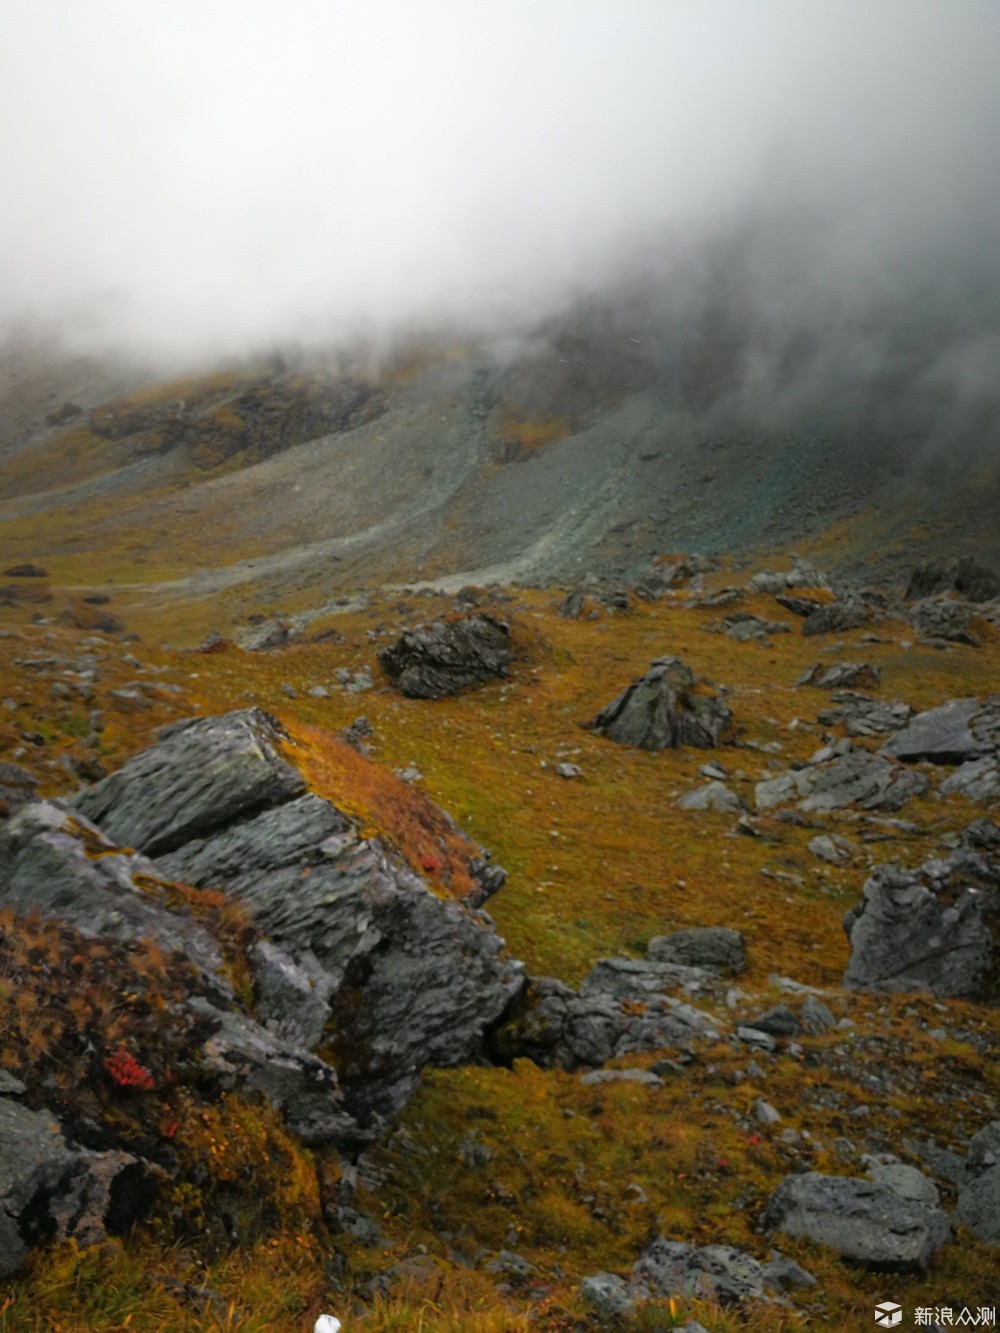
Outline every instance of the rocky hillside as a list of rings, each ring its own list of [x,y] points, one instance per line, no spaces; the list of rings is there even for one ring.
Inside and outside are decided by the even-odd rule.
[[[1000,583],[978,560],[924,564],[893,587],[840,580],[797,558],[755,572],[702,556],[653,560],[632,580],[590,578],[553,587],[398,588],[269,605],[239,618],[222,599],[194,607],[67,585],[39,552],[7,566],[0,659],[0,1320],[19,1330],[309,1329],[324,1310],[354,1329],[750,1329],[867,1327],[878,1302],[979,1314],[994,1298],[1000,1223],[998,1036],[1000,896]],[[189,468],[191,434],[159,454]]]

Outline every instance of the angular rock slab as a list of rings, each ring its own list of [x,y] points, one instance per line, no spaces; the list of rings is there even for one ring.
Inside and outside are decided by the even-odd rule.
[[[719,745],[732,726],[732,714],[721,699],[697,692],[693,672],[675,656],[655,659],[646,675],[636,680],[595,716],[587,727],[621,744],[653,751],[685,745],[708,748]]]
[[[858,1178],[832,1177],[813,1172],[786,1178],[771,1195],[763,1219],[765,1227],[829,1247],[846,1259],[879,1271],[925,1270],[936,1250],[950,1238],[951,1228],[946,1214],[937,1206],[901,1196],[885,1184]]]
[[[844,927],[851,945],[851,956],[842,982],[847,988],[880,991],[924,990],[945,998],[995,999],[997,985],[998,873],[984,855],[963,848],[944,861],[930,861],[912,872],[890,865],[878,866],[863,887],[863,901],[844,916]]]
[[[960,764],[996,753],[1000,747],[1000,701],[995,696],[984,700],[965,698],[951,701],[940,707],[922,712],[913,717],[907,726],[890,738],[882,747],[880,753],[908,762],[923,760],[945,764]]]
[[[466,687],[505,675],[513,656],[510,627],[505,621],[486,613],[477,612],[452,620],[441,620],[406,630],[394,644],[378,654],[378,660],[392,682],[407,697],[431,699],[453,694]]]
[[[268,715],[255,708],[219,716],[182,722],[168,729],[157,743],[127,761],[121,769],[74,798],[74,805],[119,846],[135,846],[153,858],[262,809],[284,803],[305,792],[305,782],[277,751],[278,727]]]
[[[277,753],[278,731],[268,716],[254,709],[220,718],[207,718],[174,731],[93,790],[91,801],[125,840],[161,848],[156,861],[166,875],[197,887],[220,888],[240,899],[257,925],[298,966],[313,958],[328,978],[338,1069],[353,1110],[390,1113],[403,1104],[424,1063],[456,1064],[480,1053],[486,1031],[524,986],[522,965],[502,956],[503,945],[487,916],[431,893],[424,883],[375,839],[363,840],[351,821],[327,801],[304,792],[301,776]],[[207,807],[203,771],[222,775],[226,791],[218,812]],[[145,800],[109,806],[124,784],[106,785],[130,771]],[[184,794],[190,788],[193,810],[186,816]]]
[[[960,1182],[955,1218],[969,1228],[978,1239],[995,1246],[1000,1246],[1000,1120],[992,1122],[973,1136],[964,1166],[964,1175]]]
[[[691,927],[649,939],[646,951],[647,961],[679,964],[736,976],[745,969],[744,935],[740,932],[726,927]]]

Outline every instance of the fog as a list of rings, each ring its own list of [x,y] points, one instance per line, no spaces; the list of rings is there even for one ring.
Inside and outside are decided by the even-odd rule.
[[[189,362],[280,347],[390,338],[398,332],[452,322],[515,333],[588,297],[640,279],[680,321],[728,323],[739,346],[739,374],[726,391],[756,401],[856,394],[874,381],[923,387],[938,404],[995,405],[1000,300],[1000,7],[992,0],[785,0],[493,0],[196,0],[140,5],[131,0],[0,0],[0,327],[47,330],[79,349]]]

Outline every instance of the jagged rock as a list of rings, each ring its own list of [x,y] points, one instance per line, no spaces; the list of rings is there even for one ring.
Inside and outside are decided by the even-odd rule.
[[[940,784],[939,790],[942,795],[960,795],[971,801],[982,803],[992,803],[1000,799],[1000,760],[995,755],[980,759],[966,762]]]
[[[787,594],[774,593],[776,602],[785,609],[801,618],[808,617],[820,604],[815,599]]]
[[[469,873],[476,882],[477,887],[466,896],[465,902],[470,908],[478,909],[504,886],[508,875],[504,868],[490,860],[488,854],[472,858],[469,863]]]
[[[284,1040],[241,1013],[219,1010],[203,997],[189,999],[189,1007],[200,1017],[210,1022],[214,1030],[202,1045],[199,1073],[215,1075],[221,1087],[261,1093],[274,1108],[282,1113],[291,1131],[309,1146],[328,1142],[355,1143],[371,1139],[371,1134],[360,1131],[353,1117],[345,1110],[335,1069],[298,1045]]]
[[[984,817],[980,817],[970,822],[963,832],[962,839],[965,844],[974,848],[995,851],[1000,849],[1000,827],[993,821]]]
[[[333,988],[333,981],[323,970],[314,956],[303,952],[298,962],[266,940],[260,940],[247,952],[254,974],[257,1015],[264,1027],[286,1040],[310,1050],[318,1046],[331,1011],[329,996]]]
[[[189,915],[166,903],[171,886],[158,866],[145,857],[116,848],[85,818],[44,801],[26,806],[0,829],[0,904],[24,915],[33,910],[44,916],[65,921],[86,935],[106,935],[119,940],[149,939],[166,951],[183,953],[200,972],[206,985],[216,994],[231,995],[231,989],[223,976],[223,959],[214,938]]]
[[[741,932],[725,927],[694,927],[651,938],[647,946],[646,959],[654,962],[679,964],[733,976],[745,971],[744,937]]]
[[[450,620],[440,620],[405,631],[393,646],[378,653],[378,660],[394,685],[408,698],[438,698],[490,679],[506,675],[513,653],[510,628],[506,622],[490,614],[479,612]]]
[[[293,630],[289,621],[282,617],[272,617],[235,634],[235,642],[246,651],[258,652],[284,646],[293,641]]]
[[[129,760],[121,769],[75,798],[75,806],[117,844],[135,846],[153,858],[263,809],[293,799],[306,789],[302,777],[278,753],[279,730],[276,723],[258,708],[214,717],[182,721],[160,733],[158,743]]]
[[[674,656],[655,659],[646,675],[634,681],[588,724],[590,728],[619,743],[653,751],[687,745],[709,748],[719,744],[731,726],[732,715],[721,699],[697,690],[692,671]]]
[[[802,634],[809,636],[824,633],[842,632],[860,626],[868,616],[861,602],[851,601],[835,601],[817,606],[803,621]]]
[[[837,691],[832,696],[833,707],[826,708],[817,714],[817,721],[824,726],[845,726],[849,736],[873,735],[898,730],[906,726],[912,715],[912,709],[907,705],[898,701],[890,703],[853,691]]]
[[[836,1020],[833,1014],[825,1004],[815,996],[807,995],[802,1004],[799,1015],[802,1028],[808,1035],[818,1035],[836,1026]]]
[[[761,1031],[776,1037],[792,1037],[798,1035],[801,1029],[801,1025],[799,1019],[789,1007],[782,1004],[773,1007],[762,1014],[749,1020],[749,1025],[757,1031]]]
[[[880,753],[908,762],[923,760],[946,764],[960,764],[996,753],[1000,747],[1000,698],[990,697],[984,700],[965,698],[950,701],[942,706],[915,715],[904,729],[893,736],[881,747]]]
[[[791,632],[788,623],[766,620],[750,613],[734,612],[720,621],[704,625],[705,630],[721,633],[738,642],[754,641],[767,644],[770,635]]]
[[[817,835],[810,839],[807,845],[810,853],[832,865],[839,865],[850,859],[854,849],[851,844],[838,835]]]
[[[637,984],[630,988],[620,972],[609,983],[614,989],[600,990],[597,983],[604,973],[591,972],[589,988],[578,993],[554,978],[533,978],[503,1027],[495,1033],[496,1050],[503,1060],[525,1056],[543,1067],[559,1066],[573,1071],[581,1065],[600,1066],[616,1056],[689,1044],[693,1039],[716,1040],[719,1028],[707,1014],[668,995]],[[666,976],[666,984],[683,984],[683,969]],[[646,972],[644,980],[650,981],[651,973]]]
[[[959,1182],[958,1200],[954,1215],[956,1219],[969,1228],[977,1238],[989,1244],[1000,1245],[1000,1119],[987,1125],[972,1138]]]
[[[991,998],[997,985],[995,932],[1000,874],[980,853],[961,848],[944,861],[929,860],[916,870],[906,870],[886,864],[877,868],[863,886],[863,901],[844,916],[844,927],[850,941],[851,953],[843,984],[850,988],[884,991],[928,990],[943,997]]]
[[[797,557],[793,557],[793,568],[789,571],[776,572],[766,570],[755,573],[748,582],[748,588],[753,591],[767,593],[777,596],[787,589],[797,587],[826,588],[828,584],[825,576],[813,566]]]
[[[931,786],[925,775],[912,770],[900,769],[880,755],[874,755],[864,750],[856,750],[835,759],[828,764],[814,770],[816,777],[810,793],[797,804],[799,809],[811,812],[828,811],[855,804],[864,809],[898,810],[913,796],[921,794]]]
[[[709,809],[719,812],[741,814],[747,807],[741,797],[720,781],[711,781],[682,797],[677,803],[677,808],[687,810],[704,810]]]
[[[880,668],[864,662],[848,661],[829,665],[817,663],[810,667],[793,683],[797,686],[802,685],[810,685],[818,688],[829,689],[860,687],[874,688],[879,685],[881,677]]]
[[[750,1301],[767,1302],[768,1279],[761,1264],[747,1253],[726,1245],[692,1246],[658,1237],[643,1253],[633,1267],[631,1287],[637,1295],[662,1297],[677,1296],[716,1300],[724,1306]]]
[[[16,1274],[31,1248],[43,1240],[72,1238],[82,1246],[95,1244],[109,1234],[124,1234],[152,1208],[155,1192],[152,1169],[129,1154],[120,1152],[97,1153],[69,1146],[57,1122],[47,1110],[32,1111],[7,1098],[0,1098],[0,1281]]]
[[[817,779],[817,775],[813,768],[793,769],[769,779],[764,779],[755,785],[755,805],[758,810],[765,811],[794,802],[807,796],[811,791]]]
[[[901,1198],[934,1206],[940,1203],[939,1191],[934,1182],[914,1167],[902,1162],[891,1154],[867,1155],[862,1158],[868,1168],[868,1175],[875,1183],[885,1185]]]
[[[944,591],[953,590],[968,601],[984,602],[1000,596],[1000,578],[992,570],[969,557],[963,557],[952,565],[942,561],[933,561],[916,567],[911,574],[904,596],[905,601],[920,600]]]
[[[928,638],[979,646],[980,639],[969,629],[970,613],[966,607],[957,602],[946,599],[930,598],[916,603],[909,611],[910,624],[922,635]]]
[[[947,1216],[939,1207],[900,1196],[886,1184],[858,1178],[832,1177],[811,1172],[786,1178],[771,1195],[764,1216],[764,1226],[829,1247],[848,1260],[881,1271],[925,1270],[936,1250],[950,1237],[951,1229]]]
[[[0,762],[0,818],[8,817],[33,800],[37,779],[26,769],[17,764]]]
[[[710,988],[717,978],[714,973],[705,968],[651,959],[647,956],[644,960],[624,958],[606,958],[596,962],[580,985],[579,994],[585,998],[604,995],[626,1002],[681,989],[686,993],[695,993]]]
[[[581,1286],[581,1295],[584,1301],[601,1319],[612,1320],[632,1314],[635,1308],[635,1301],[628,1286],[623,1279],[607,1272],[601,1271],[583,1279]]]
[[[486,1031],[524,985],[522,966],[501,957],[502,945],[489,920],[455,901],[439,899],[376,839],[362,840],[352,822],[322,798],[304,794],[302,777],[279,755],[277,726],[257,709],[169,729],[160,741],[92,790],[82,800],[121,840],[144,849],[154,848],[162,872],[198,887],[220,887],[240,899],[258,927],[299,965],[312,954],[330,981],[333,1022],[342,1078],[351,1108],[382,1113],[399,1108],[426,1063],[453,1064],[477,1055]]]

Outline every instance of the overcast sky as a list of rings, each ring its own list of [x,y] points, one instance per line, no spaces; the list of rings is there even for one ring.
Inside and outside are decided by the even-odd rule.
[[[0,324],[39,318],[93,344],[196,357],[458,315],[516,321],[556,305],[642,247],[715,236],[744,217],[794,216],[824,241],[816,250],[817,281],[859,292],[888,264],[915,283],[985,257],[1000,264],[1000,4],[991,0],[511,0],[0,0]]]

